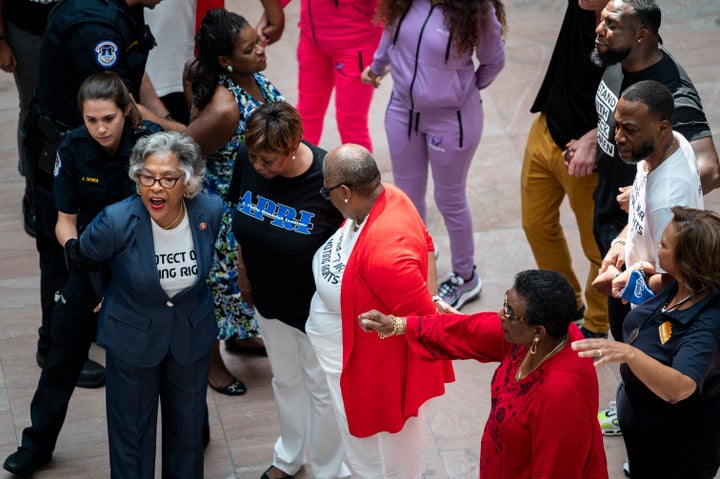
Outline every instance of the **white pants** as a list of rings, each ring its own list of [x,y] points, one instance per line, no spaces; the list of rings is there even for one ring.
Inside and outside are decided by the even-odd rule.
[[[418,478],[420,474],[420,465],[422,461],[423,437],[427,427],[427,418],[430,400],[421,406],[416,417],[412,417],[407,420],[402,430],[396,433],[381,432],[368,437],[362,438],[350,435],[340,385],[342,357],[342,343],[340,322],[322,321],[328,318],[312,314],[306,329],[328,383],[337,420],[348,460],[354,479],[411,479]]]
[[[278,320],[265,318],[256,309],[256,316],[265,344],[273,375],[272,382],[280,428],[280,436],[275,445],[272,465],[293,476],[304,463],[305,444],[308,445],[310,466],[314,477],[320,479],[346,478],[351,475],[343,460],[344,452],[328,386],[318,360],[306,334]]]

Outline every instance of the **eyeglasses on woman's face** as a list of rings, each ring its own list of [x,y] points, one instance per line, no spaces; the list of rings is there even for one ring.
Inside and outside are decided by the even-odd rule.
[[[341,186],[353,187],[353,185],[348,183],[340,183],[330,188],[327,188],[323,187],[319,190],[319,194],[326,200],[330,200],[330,192],[340,187]]]
[[[147,187],[153,187],[158,181],[161,187],[166,189],[170,189],[174,188],[178,181],[182,177],[178,176],[165,176],[160,178],[156,178],[150,175],[144,174],[138,174],[138,179],[141,185]]]
[[[506,290],[504,297],[503,307],[501,312],[502,312],[503,317],[509,321],[513,322],[520,321],[526,321],[526,318],[514,314],[510,308],[508,304],[509,290]]]

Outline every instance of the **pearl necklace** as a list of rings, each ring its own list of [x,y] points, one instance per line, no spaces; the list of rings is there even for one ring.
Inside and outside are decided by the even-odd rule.
[[[181,201],[181,206],[180,211],[179,213],[171,223],[166,226],[159,225],[162,229],[167,230],[174,228],[181,220],[184,213],[184,201]]]
[[[544,362],[553,355],[563,348],[567,343],[570,336],[566,335],[561,342],[557,345],[541,359],[539,363],[531,370],[526,374],[522,374],[522,370],[525,366],[527,362],[530,355],[530,351],[529,348],[521,364],[516,373],[515,378],[517,382],[526,377],[534,371]]]

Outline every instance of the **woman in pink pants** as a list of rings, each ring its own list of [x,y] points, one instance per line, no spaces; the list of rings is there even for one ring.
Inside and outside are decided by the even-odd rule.
[[[382,33],[382,26],[373,21],[378,0],[301,0],[300,11],[300,35],[297,52],[299,71],[297,108],[301,116],[306,140],[313,144],[318,144],[322,133],[324,118],[333,88],[335,92],[336,119],[342,143],[360,144],[372,152],[372,143],[368,128],[368,113],[373,94],[372,86],[362,83],[360,77],[364,68],[371,63]],[[257,28],[260,32],[268,23],[265,17]],[[282,7],[286,6],[292,0],[282,0]]]

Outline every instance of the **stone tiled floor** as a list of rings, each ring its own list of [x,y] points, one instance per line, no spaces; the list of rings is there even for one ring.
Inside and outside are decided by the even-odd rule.
[[[546,68],[566,4],[563,0],[515,0],[506,2],[510,29],[507,40],[507,66],[493,85],[483,94],[486,119],[484,136],[471,169],[468,191],[474,219],[477,263],[485,282],[482,298],[466,307],[465,312],[499,309],[503,292],[511,283],[514,272],[535,266],[519,222],[519,175],[526,136],[532,117],[528,110]],[[36,334],[39,318],[37,255],[32,241],[22,230],[20,207],[22,185],[16,170],[15,126],[17,110],[16,93],[9,74],[0,77],[0,298],[0,460],[15,449],[29,418],[29,405],[40,371],[34,362]],[[270,462],[277,427],[267,360],[261,357],[225,355],[231,370],[248,385],[249,393],[235,399],[211,391],[208,395],[212,441],[207,451],[205,474],[207,478],[257,478]],[[456,361],[457,382],[449,386],[447,394],[434,402],[430,418],[430,433],[425,441],[424,477],[461,479],[477,477],[480,436],[489,408],[488,384],[495,366]],[[720,82],[720,4],[715,0],[660,0],[665,21],[661,30],[666,45],[688,70],[701,93],[709,120],[716,132],[716,144],[720,144]],[[109,476],[103,390],[76,389],[51,465],[35,476],[39,478],[96,478]],[[268,76],[292,102],[295,98],[298,0],[288,6],[286,32],[280,43],[268,49]],[[382,120],[391,85],[389,77],[377,92],[370,116],[376,155],[386,179],[392,179]],[[427,223],[440,249],[439,272],[444,276],[449,271],[448,242],[440,215],[430,206]],[[562,207],[562,219],[580,278],[587,272],[572,216],[566,204]],[[622,438],[606,438],[605,445],[611,479],[622,477],[623,448]],[[602,405],[613,397],[617,379],[616,368],[605,367],[598,370]],[[255,22],[261,13],[258,0],[227,0],[228,7]],[[321,145],[329,149],[339,143],[331,108]],[[706,208],[719,209],[720,193],[714,192],[706,197]],[[91,357],[104,362],[103,351],[93,346]],[[308,470],[296,477],[310,477]],[[3,470],[0,478],[9,477]]]

